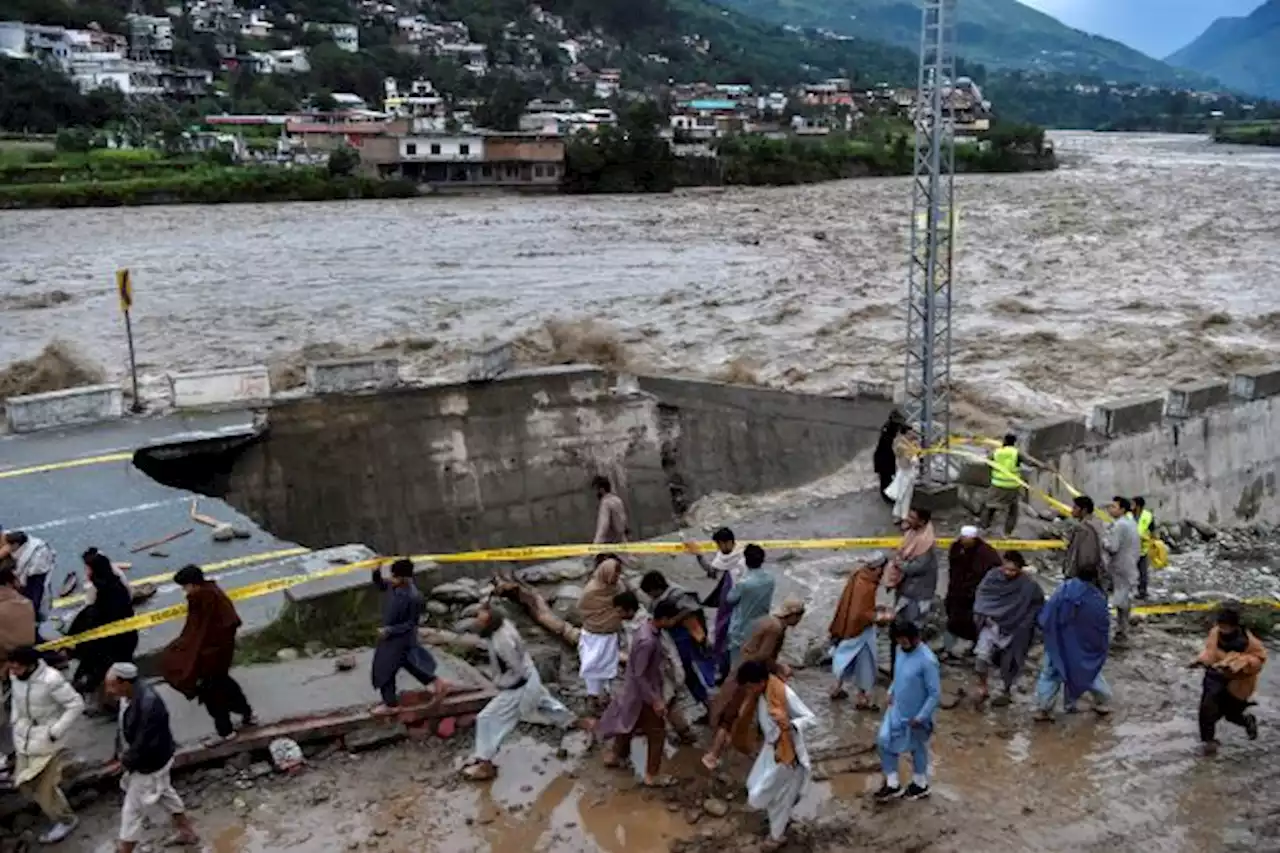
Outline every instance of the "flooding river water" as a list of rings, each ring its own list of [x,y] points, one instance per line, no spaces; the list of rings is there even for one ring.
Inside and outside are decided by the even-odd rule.
[[[751,380],[810,391],[839,391],[852,380],[896,381],[902,368],[908,181],[884,178],[788,188],[691,191],[663,197],[429,198],[408,201],[0,212],[0,307],[7,308],[0,363],[33,355],[54,338],[66,339],[116,377],[123,373],[125,351],[111,279],[117,266],[134,270],[139,357],[151,389],[166,371],[289,359],[309,344],[316,353],[398,347],[418,375],[458,375],[466,351],[487,339],[515,339],[529,362],[585,357],[648,368]],[[1280,336],[1280,151],[1216,146],[1200,137],[1063,133],[1053,136],[1065,165],[1055,174],[961,177],[956,188],[961,219],[955,297],[959,412],[978,422],[1061,409],[1277,358]]]

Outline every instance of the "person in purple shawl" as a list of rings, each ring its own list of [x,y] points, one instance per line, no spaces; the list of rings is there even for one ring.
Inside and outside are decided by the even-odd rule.
[[[642,783],[647,787],[667,787],[675,783],[672,778],[659,776],[665,743],[665,721],[667,713],[663,691],[663,654],[661,646],[661,632],[674,626],[680,619],[679,607],[674,601],[664,600],[656,604],[651,619],[636,629],[629,648],[623,687],[615,695],[594,729],[597,739],[613,738],[613,747],[605,761],[606,767],[618,767],[628,758],[632,738],[638,733],[646,738],[646,763]]]
[[[725,682],[730,672],[728,632],[734,606],[729,601],[730,594],[736,581],[741,579],[746,571],[744,548],[737,544],[735,535],[731,529],[723,527],[715,531],[712,538],[717,550],[710,561],[702,554],[695,543],[686,541],[686,548],[692,553],[707,576],[718,582],[712,592],[701,602],[703,606],[716,608],[713,638],[713,653],[717,668],[716,677],[717,684]]]
[[[1097,568],[1083,565],[1075,577],[1069,579],[1055,591],[1041,611],[1039,623],[1044,636],[1045,655],[1036,690],[1037,720],[1051,721],[1058,694],[1065,686],[1065,706],[1068,713],[1076,712],[1076,701],[1085,693],[1092,694],[1095,714],[1109,714],[1112,693],[1101,673],[1108,654],[1110,622],[1107,598],[1098,586]]]

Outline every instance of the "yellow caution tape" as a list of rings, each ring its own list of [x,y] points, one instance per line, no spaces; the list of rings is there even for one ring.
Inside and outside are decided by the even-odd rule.
[[[1133,613],[1141,615],[1173,615],[1190,612],[1201,612],[1214,611],[1221,607],[1224,602],[1191,602],[1162,604],[1142,605],[1132,608]],[[1246,599],[1237,603],[1247,606],[1275,608],[1280,610],[1280,602],[1275,599]]]
[[[135,455],[131,452],[117,452],[95,456],[42,464],[23,468],[0,471],[0,480],[35,474],[62,470],[98,464],[122,461],[131,461]]]
[[[291,548],[253,554],[208,564],[200,567],[206,576],[230,569],[309,554],[312,550],[302,547]],[[174,572],[169,572],[142,578],[127,578],[130,585],[159,584],[171,582]],[[57,599],[52,603],[55,608],[65,608],[83,602],[86,597],[82,594],[75,594]]]
[[[603,552],[637,554],[681,554],[689,552],[686,544],[677,542],[643,542],[602,545],[586,544],[551,546],[532,546],[478,550],[447,554],[422,554],[409,557],[416,562],[458,563],[463,562],[532,561],[592,555]],[[187,611],[185,603],[151,611],[43,644],[39,648],[43,651],[56,650],[133,631],[144,630],[183,617]],[[368,560],[336,566],[323,570],[264,581],[229,590],[227,594],[234,601],[246,600],[278,592],[303,583],[375,568],[393,561],[395,557],[379,557]],[[901,544],[901,537],[870,538],[762,540],[755,543],[767,550],[846,550],[896,547]],[[1063,549],[1064,543],[1054,540],[995,540],[990,543],[997,548],[1036,551]],[[253,555],[212,565],[213,571],[273,558],[282,558],[308,552],[306,548],[274,552],[270,555]],[[716,547],[711,541],[694,543],[699,552],[713,552]],[[938,539],[938,547],[948,547],[955,539]]]

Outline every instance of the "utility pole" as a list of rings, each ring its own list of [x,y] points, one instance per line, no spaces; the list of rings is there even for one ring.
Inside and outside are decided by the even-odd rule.
[[[956,0],[923,0],[921,43],[916,103],[913,111],[914,147],[904,406],[908,420],[919,427],[924,448],[946,441],[950,433],[952,280],[954,224],[954,111],[950,94],[955,78],[955,52]],[[941,453],[921,456],[921,484],[927,486],[942,486],[950,480],[947,456]]]

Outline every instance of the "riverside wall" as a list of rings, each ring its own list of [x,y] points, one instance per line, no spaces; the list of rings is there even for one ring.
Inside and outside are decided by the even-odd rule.
[[[873,444],[893,402],[872,392],[843,398],[792,394],[768,389],[671,378],[621,375],[591,367],[570,366],[512,373],[494,381],[274,398],[266,415],[267,428],[259,440],[192,452],[141,455],[137,463],[159,481],[219,497],[275,534],[314,548],[342,542],[362,542],[382,553],[442,552],[501,546],[591,541],[597,502],[589,483],[596,474],[608,475],[628,504],[633,539],[673,531],[690,503],[713,491],[757,492],[793,487],[835,471]]]
[[[1144,496],[1157,517],[1166,520],[1190,519],[1213,525],[1231,526],[1261,522],[1280,523],[1280,506],[1275,499],[1280,468],[1280,365],[1239,372],[1229,379],[1183,384],[1150,396],[1102,403],[1086,416],[1048,420],[1030,424],[1021,431],[1024,451],[1058,469],[1066,480],[1103,506],[1113,495]],[[1053,475],[1035,473],[1030,480],[1035,487],[1069,503],[1072,497]],[[986,471],[969,471],[968,483],[986,482]]]

